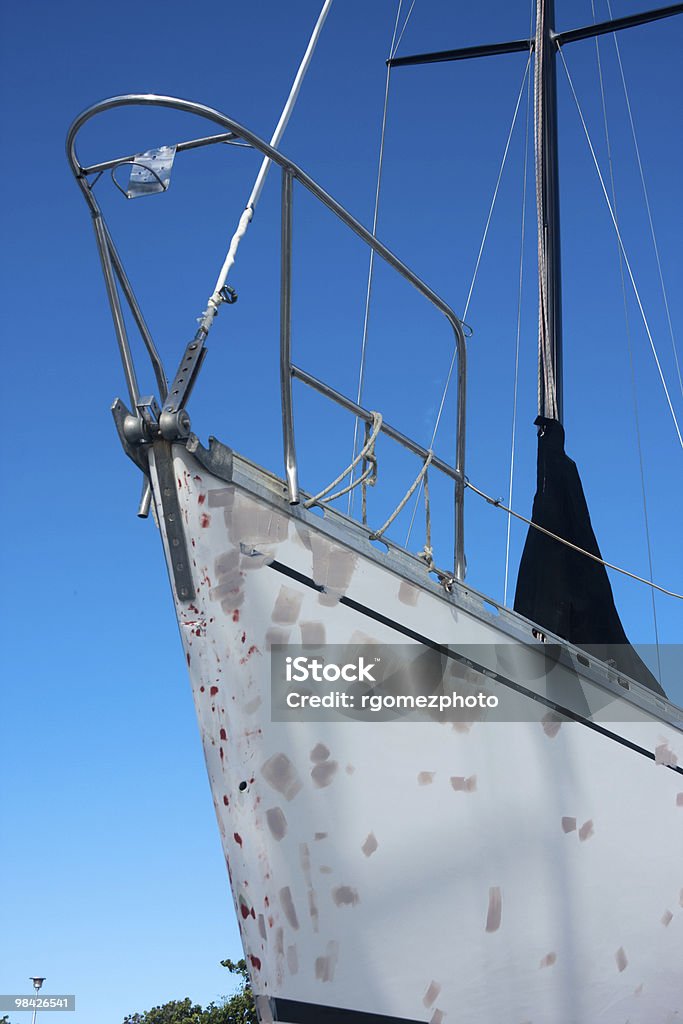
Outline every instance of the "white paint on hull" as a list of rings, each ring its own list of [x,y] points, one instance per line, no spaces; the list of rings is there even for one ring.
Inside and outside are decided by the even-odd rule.
[[[212,477],[181,447],[175,446],[175,465],[198,597],[189,605],[176,605],[235,904],[254,987],[267,1020],[267,999],[276,997],[444,1024],[653,1024],[683,1018],[683,775],[576,722],[446,723],[271,722],[269,648],[274,642],[407,643],[406,637],[339,601],[342,594],[443,644],[509,644],[506,672],[519,673],[537,657],[484,614],[478,616],[368,557],[329,538],[324,522],[301,511],[291,518],[285,504]],[[665,760],[683,762],[682,733],[664,716],[638,714],[610,728]],[[322,594],[269,567],[274,558],[326,588]],[[620,715],[629,702],[618,695]]]

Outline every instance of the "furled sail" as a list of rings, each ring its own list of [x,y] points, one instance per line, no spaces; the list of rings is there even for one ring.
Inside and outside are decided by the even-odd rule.
[[[615,605],[611,585],[604,566],[531,527],[528,532],[520,565],[514,604],[515,610],[554,634],[582,648],[602,661],[613,661],[617,669],[663,695],[663,689],[628,641]],[[601,558],[576,464],[566,455],[564,429],[557,420],[539,416],[535,422],[539,427],[537,466],[537,488],[533,505],[532,522]]]

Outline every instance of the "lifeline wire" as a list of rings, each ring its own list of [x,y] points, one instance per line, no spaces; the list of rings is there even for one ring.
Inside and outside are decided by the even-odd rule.
[[[678,599],[683,601],[683,595],[665,588],[649,580],[607,561],[560,536],[548,530],[502,503],[501,499],[497,499],[478,488],[466,479],[465,486],[484,499],[488,503],[496,507],[573,550],[608,568],[620,573],[636,581],[644,584],[668,596]]]
[[[623,258],[619,246],[617,246],[627,342],[628,348],[636,435],[647,552],[650,581],[654,578],[651,542],[640,425],[636,376],[624,271]],[[611,194],[615,217],[618,222],[618,215],[615,180],[603,77],[599,41],[597,36],[595,42],[597,67],[598,71],[609,172]],[[658,667],[658,677],[662,677],[659,636],[655,592],[651,589],[651,596],[654,630]],[[594,0],[591,0],[593,23],[596,19]]]
[[[529,69],[531,58],[531,52],[528,57],[505,146],[499,171],[473,273],[461,321],[466,320],[469,307],[477,277],[503,174]],[[442,394],[429,448],[433,449],[457,357],[457,350],[454,349]],[[406,548],[409,542],[422,489],[421,485],[415,501],[405,542]]]
[[[361,405],[365,378],[366,354],[370,307],[374,269],[375,250],[371,248],[370,253],[366,291],[357,394],[357,404]],[[381,128],[379,156],[372,227],[372,234],[376,236],[383,167],[385,138],[388,107],[391,67],[389,61],[387,65],[384,100]],[[399,0],[390,48],[390,61],[395,55],[415,5],[415,0],[413,0],[400,32],[397,37],[403,1]],[[355,459],[358,443],[359,420],[355,418],[352,455]],[[353,488],[349,493],[346,512],[351,516],[355,496]]]
[[[672,404],[668,389],[646,315],[614,213],[585,120],[561,46],[558,45],[558,52],[562,61],[595,167],[615,230],[619,245],[641,315],[663,388],[680,445],[683,449],[683,439],[674,408]]]

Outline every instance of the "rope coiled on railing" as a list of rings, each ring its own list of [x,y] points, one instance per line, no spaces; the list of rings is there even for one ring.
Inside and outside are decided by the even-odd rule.
[[[310,508],[324,498],[328,501],[334,500],[347,493],[359,485],[369,483],[371,487],[375,482],[377,471],[377,462],[374,450],[375,442],[382,428],[383,418],[379,412],[371,411],[372,421],[372,427],[361,450],[348,467],[321,491],[303,503],[305,508]],[[361,475],[339,491],[329,494],[337,485],[354,470],[361,460],[369,464]]]

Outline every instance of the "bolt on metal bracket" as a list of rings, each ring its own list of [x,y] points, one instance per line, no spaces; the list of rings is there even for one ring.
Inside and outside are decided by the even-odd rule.
[[[129,435],[133,433],[138,434],[138,418],[131,413],[121,399],[117,398],[112,405],[111,410],[119,438],[125,454],[134,462],[147,478],[149,474],[149,466],[145,446],[139,443],[139,439],[136,435],[131,441]],[[136,430],[131,430],[134,425]]]
[[[193,599],[196,593],[190,569],[190,560],[177,493],[177,485],[173,466],[172,443],[158,437],[152,442],[143,443],[142,436],[148,432],[158,432],[159,407],[153,398],[141,399],[137,406],[138,416],[132,415],[121,400],[117,398],[112,407],[112,411],[118,434],[125,452],[149,480],[149,468],[148,453],[151,448],[154,453],[154,460],[159,487],[159,496],[171,558],[170,559],[175,590],[178,600],[184,604]]]

